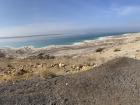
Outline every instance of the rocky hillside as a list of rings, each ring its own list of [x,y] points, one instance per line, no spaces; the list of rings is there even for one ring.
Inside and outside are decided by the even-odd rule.
[[[49,79],[34,77],[32,79],[26,80],[8,81],[10,82],[0,84],[0,105],[139,105],[140,101],[140,97],[139,93],[140,87],[140,61],[128,58],[118,58],[120,59],[115,59],[94,69],[94,70],[87,71],[76,74],[68,75],[64,76],[60,76]]]

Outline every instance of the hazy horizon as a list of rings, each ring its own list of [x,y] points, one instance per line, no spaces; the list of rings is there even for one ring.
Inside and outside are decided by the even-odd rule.
[[[0,14],[1,12],[0,19],[0,37],[4,37],[23,36],[33,35],[52,34],[78,33],[94,32],[136,32],[140,31],[140,23],[139,25],[140,19],[140,1],[136,0],[105,0],[107,1],[99,0],[59,0],[61,1],[55,0],[4,0],[0,0]]]

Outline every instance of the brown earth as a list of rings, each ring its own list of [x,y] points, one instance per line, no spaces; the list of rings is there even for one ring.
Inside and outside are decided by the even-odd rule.
[[[51,75],[49,74],[53,75],[52,74],[57,76],[58,75],[64,75],[76,73],[84,71],[89,70],[95,67],[96,65],[94,57],[93,58],[87,57],[75,57],[77,58],[70,57],[66,56],[68,57],[57,57],[49,59],[43,58],[44,59],[35,58],[17,59],[0,58],[0,82],[5,82],[10,80],[27,79],[32,78],[34,76],[39,76],[43,78],[47,78],[48,74]]]
[[[0,105],[139,105],[140,103],[140,92],[139,94],[140,88],[140,61],[128,58],[119,58],[108,62],[98,67],[93,70],[82,72],[77,74],[73,74],[64,76],[60,76],[49,79],[34,77],[32,79],[24,80],[9,81],[6,83],[1,83],[0,86]]]

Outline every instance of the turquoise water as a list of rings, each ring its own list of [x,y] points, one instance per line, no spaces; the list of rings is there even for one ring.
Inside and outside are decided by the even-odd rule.
[[[116,35],[114,36],[124,34],[126,33],[95,33],[97,34],[93,33],[95,34],[90,33],[90,34],[69,35],[64,35],[58,36],[60,35],[55,36],[51,35],[42,36],[28,37],[20,38],[16,38],[0,39],[0,47],[15,47],[15,48],[27,46],[32,46],[36,48],[45,47],[47,47],[51,45],[70,45],[75,43],[84,41],[85,40],[92,40],[102,37]]]

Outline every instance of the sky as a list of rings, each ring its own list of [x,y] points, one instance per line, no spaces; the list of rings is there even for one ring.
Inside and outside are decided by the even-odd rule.
[[[93,31],[91,32],[116,31],[140,31],[140,0],[0,0],[0,37],[7,36],[33,35],[50,34],[57,34],[82,32],[86,32]]]

